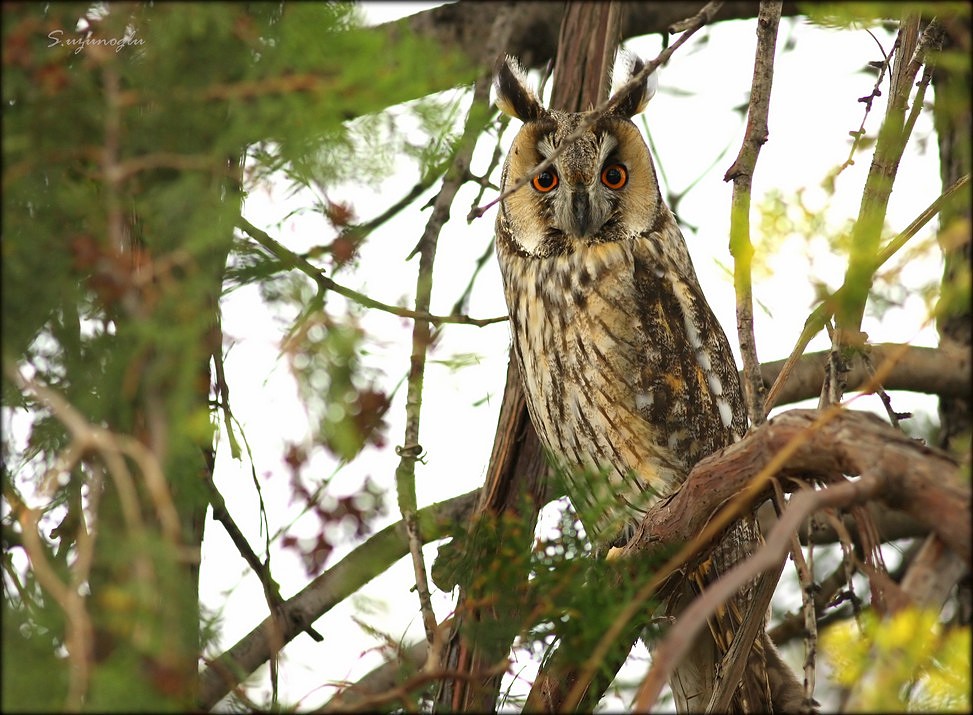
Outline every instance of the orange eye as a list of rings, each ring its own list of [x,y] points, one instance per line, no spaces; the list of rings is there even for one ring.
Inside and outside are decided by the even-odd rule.
[[[601,175],[601,181],[607,187],[614,190],[620,189],[626,185],[628,177],[627,169],[621,164],[613,164],[604,168]]]
[[[547,193],[554,189],[558,184],[558,178],[556,173],[550,170],[545,170],[532,179],[532,186],[538,191],[542,193]]]

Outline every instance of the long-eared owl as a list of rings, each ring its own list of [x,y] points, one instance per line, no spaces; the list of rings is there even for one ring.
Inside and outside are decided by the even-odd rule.
[[[567,492],[591,541],[601,550],[624,542],[649,505],[677,489],[697,461],[740,438],[748,427],[739,378],[727,338],[701,291],[683,236],[669,208],[663,202],[649,150],[631,117],[643,110],[654,91],[646,81],[611,99],[613,108],[565,145],[586,121],[589,115],[544,109],[513,58],[499,62],[495,80],[498,108],[525,123],[515,138],[504,165],[501,190],[506,191],[544,160],[554,157],[552,164],[501,202],[496,224],[496,249],[502,273],[514,347],[533,425],[566,482]],[[672,683],[679,711],[704,709],[720,653],[729,645],[727,636],[719,642],[725,623],[697,645],[696,661],[679,670]],[[710,558],[708,579],[752,552],[760,537],[755,520],[746,517],[726,534]],[[744,683],[734,701],[739,710],[770,710],[774,676],[762,674]],[[766,635],[762,635],[750,656],[760,660],[758,671],[778,663],[776,653],[765,659]],[[788,696],[773,697],[774,710],[799,705],[801,696],[790,689]],[[629,70],[632,76],[644,66],[636,59]],[[740,595],[738,609],[746,608],[747,595]]]

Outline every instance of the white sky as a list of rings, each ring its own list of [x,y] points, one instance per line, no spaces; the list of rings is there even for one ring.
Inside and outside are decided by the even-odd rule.
[[[660,76],[660,89],[645,113],[658,154],[656,160],[674,189],[680,190],[699,176],[728,144],[731,148],[678,207],[681,220],[699,230],[685,233],[704,289],[733,345],[737,346],[732,281],[717,264],[733,265],[727,249],[731,187],[721,179],[743,140],[744,121],[736,111],[751,83],[756,21],[719,23],[678,51]],[[855,100],[870,93],[874,78],[857,71],[879,56],[875,43],[865,31],[828,31],[785,19],[781,26],[770,116],[770,137],[760,155],[753,184],[754,206],[772,189],[788,197],[805,186],[809,205],[823,205],[822,178],[848,156],[849,131],[859,128],[864,106]],[[429,357],[420,441],[427,453],[427,462],[416,466],[420,507],[480,486],[489,456],[503,387],[509,338],[505,322],[491,327],[449,326]],[[298,516],[281,457],[284,444],[306,438],[309,425],[285,360],[279,357],[280,324],[263,306],[254,288],[236,290],[224,303],[223,328],[231,347],[225,362],[232,406],[252,446],[255,467],[274,533]],[[423,637],[410,566],[403,561],[314,624],[326,639],[319,645],[303,634],[284,650],[281,672],[281,700],[310,708],[325,701],[334,691],[320,686],[330,681],[355,680],[382,661],[374,639],[352,620],[352,615],[408,644]],[[761,360],[785,358],[815,303],[811,274],[835,289],[843,279],[845,258],[830,253],[819,236],[807,251],[805,238],[793,238],[769,258],[770,273],[755,276],[755,297],[772,311],[756,311],[756,333]],[[233,644],[268,614],[258,579],[249,573],[219,524],[209,521],[204,546],[201,591],[204,604],[222,613],[221,649]],[[395,221],[372,234],[361,252],[360,271],[339,273],[336,280],[383,302],[411,306],[417,261],[405,263],[429,215],[419,210],[438,185]],[[464,220],[475,193],[466,186],[440,238],[431,311],[447,314],[492,235],[495,209],[469,227]],[[293,209],[312,204],[307,196],[288,197],[283,185],[252,193],[243,214],[295,252],[330,241],[331,229],[312,212],[284,219]],[[919,156],[913,141],[899,171],[889,213],[889,227],[900,231],[940,193],[935,141]],[[404,387],[388,411],[387,447],[367,450],[335,478],[335,488],[353,491],[366,475],[388,489],[389,513],[375,528],[397,521],[393,474],[398,461],[392,447],[403,442]],[[370,311],[362,325],[373,336],[368,363],[384,371],[382,386],[389,391],[407,371],[412,327],[407,321]],[[217,481],[231,512],[260,556],[265,537],[258,531],[258,504],[248,461],[233,463],[223,443],[218,454]],[[868,316],[863,327],[873,341],[904,341],[933,346],[937,338],[921,302],[911,301],[878,320]],[[415,181],[415,167],[405,164],[377,187],[343,186],[328,190],[331,199],[351,202],[361,219],[370,218],[407,191]],[[842,176],[826,217],[831,228],[856,215],[871,152],[864,152]],[[499,272],[492,260],[479,278],[468,313],[479,318],[505,314]],[[285,599],[304,587],[308,580],[296,557],[273,546],[272,567]],[[423,3],[369,3],[363,7],[370,21],[383,21],[429,7]],[[912,260],[901,278],[916,283],[941,274],[938,258]],[[627,48],[648,59],[659,53],[659,37],[629,41]],[[307,475],[330,476],[335,464],[317,452]],[[455,372],[434,361],[475,354],[475,364]],[[258,703],[270,691],[266,666],[253,682]],[[873,109],[866,128],[873,137],[885,109],[880,99]],[[482,144],[474,159],[473,172],[484,169],[493,147]],[[437,593],[434,600],[440,619],[450,612],[451,597]],[[929,117],[923,114],[913,136],[933,137]],[[304,518],[289,533],[312,535],[316,521]],[[917,398],[910,406],[934,411],[934,399]],[[344,301],[330,296],[327,310],[337,312]],[[787,38],[796,41],[794,52],[780,53]],[[767,251],[767,243],[755,234],[757,254]],[[329,560],[331,566],[355,545],[349,544]],[[427,565],[434,560],[435,548],[426,549]],[[808,349],[827,347],[821,336]],[[926,228],[915,241],[929,237],[934,226]],[[887,49],[892,39],[878,32]]]

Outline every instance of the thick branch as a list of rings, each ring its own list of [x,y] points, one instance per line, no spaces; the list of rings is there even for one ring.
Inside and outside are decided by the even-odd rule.
[[[753,474],[765,474],[782,452],[790,454],[773,472],[810,474],[826,479],[839,475],[866,475],[862,479],[798,496],[756,557],[736,566],[685,612],[679,628],[672,629],[656,658],[660,665],[644,682],[638,698],[638,708],[649,707],[692,636],[692,629],[702,627],[708,614],[745,582],[776,564],[787,548],[787,536],[813,508],[876,499],[908,513],[930,530],[969,567],[972,551],[967,537],[970,531],[970,489],[960,481],[958,465],[947,455],[917,443],[868,413],[834,410],[825,413],[794,409],[755,431],[746,439],[699,463],[677,495],[651,509],[642,523],[642,534],[624,550],[657,552],[668,544],[694,543],[723,506],[749,490]],[[689,556],[685,547],[662,571],[667,572]]]
[[[706,624],[707,619],[740,588],[763,572],[779,569],[788,549],[788,536],[814,511],[828,507],[847,506],[866,501],[877,496],[883,484],[882,479],[870,475],[856,482],[847,482],[819,491],[804,491],[794,497],[762,547],[751,558],[737,564],[702,594],[683,614],[676,627],[671,628],[653,655],[653,665],[639,689],[634,707],[639,711],[647,711],[655,702],[664,684],[695,636]]]
[[[883,388],[942,395],[969,394],[973,386],[971,379],[971,356],[968,350],[951,350],[947,347],[931,348],[910,346],[898,357],[901,344],[872,344],[868,348],[874,365],[884,363],[893,353],[897,358],[896,363],[884,381]],[[817,397],[824,379],[829,350],[804,354],[796,364],[787,381],[776,397],[777,404],[788,404],[801,400]],[[848,389],[854,391],[867,384],[870,377],[863,365],[855,364],[846,377]],[[773,384],[787,360],[779,360],[760,364],[761,377],[765,384]]]
[[[376,534],[350,554],[322,574],[282,605],[278,615],[282,630],[275,635],[286,645],[317,619],[408,553],[408,541],[404,522],[399,521]],[[213,661],[201,674],[199,708],[209,710],[232,689],[270,658],[273,652],[274,622],[268,617],[237,643]],[[423,537],[432,540],[448,536],[449,525],[468,519],[478,495],[477,490],[419,510],[418,519]]]
[[[484,67],[492,66],[496,59],[486,48],[482,36],[484,27],[489,27],[498,10],[498,3],[460,2],[445,5],[376,27],[374,31],[385,35],[390,43],[402,36],[417,35],[434,41],[444,49],[464,53],[472,62]],[[519,58],[525,66],[535,68],[544,66],[555,57],[561,23],[565,8],[565,3],[539,2],[517,2],[512,14],[511,33],[504,51]],[[624,38],[656,33],[666,33],[673,23],[695,15],[704,3],[700,2],[672,1],[673,2],[625,3],[620,35]],[[733,1],[724,3],[714,21],[753,18],[757,14],[756,2]],[[797,3],[784,2],[782,15],[793,16],[798,14]],[[444,90],[449,87],[450,77],[444,77]]]
[[[791,410],[775,418],[743,440],[700,462],[674,497],[655,506],[646,516],[640,538],[625,551],[657,550],[660,545],[691,542],[723,505],[745,491],[752,477],[770,464],[777,454],[786,448],[793,448],[793,452],[778,471],[825,477],[836,474],[857,475],[867,472],[882,479],[886,486],[877,498],[885,504],[908,514],[931,532],[938,534],[945,544],[969,564],[971,560],[970,529],[970,488],[960,481],[958,465],[948,454],[925,446],[894,429],[870,413],[842,409],[825,423],[820,412],[812,410]]]
[[[928,530],[907,514],[875,502],[868,504],[865,508],[878,533],[881,544],[897,540],[927,536]],[[802,524],[795,535],[802,546],[812,545],[817,546],[838,543],[841,537],[831,520],[816,520],[811,524]],[[762,533],[769,533],[779,518],[771,504],[767,502],[758,509],[758,519]],[[858,532],[858,520],[854,515],[846,514],[837,519],[842,528],[854,538]]]

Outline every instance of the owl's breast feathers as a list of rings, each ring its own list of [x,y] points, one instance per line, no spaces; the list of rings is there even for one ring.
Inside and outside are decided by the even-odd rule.
[[[634,520],[659,496],[672,492],[698,460],[739,438],[747,428],[738,377],[726,337],[700,291],[680,233],[669,211],[647,232],[625,240],[602,243],[567,239],[562,252],[536,258],[518,252],[503,214],[497,221],[497,251],[503,275],[515,349],[522,371],[531,418],[540,437],[564,473],[568,490],[590,536],[603,543],[616,538],[623,519]]]

